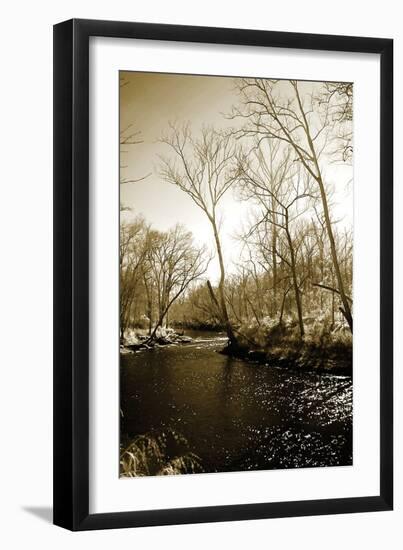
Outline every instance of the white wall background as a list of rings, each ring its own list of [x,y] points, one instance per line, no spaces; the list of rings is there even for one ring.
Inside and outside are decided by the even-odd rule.
[[[50,522],[51,513],[52,399],[52,235],[52,24],[72,17],[267,29],[272,30],[390,37],[395,39],[395,157],[403,150],[403,138],[399,126],[402,121],[403,51],[402,9],[397,1],[387,0],[372,6],[363,0],[336,0],[332,4],[314,0],[278,2],[251,0],[243,2],[233,0],[192,2],[153,0],[139,4],[129,0],[112,1],[64,0],[57,2],[38,0],[9,2],[3,6],[1,32],[0,138],[1,142],[0,183],[0,335],[0,407],[2,451],[0,457],[0,544],[6,548],[40,547],[45,549],[86,548],[90,545],[99,549],[117,547],[181,549],[267,547],[290,549],[388,548],[393,550],[401,547],[403,536],[403,479],[401,473],[403,458],[402,420],[403,413],[401,361],[403,357],[403,340],[399,336],[403,327],[403,293],[397,282],[403,278],[402,223],[397,214],[403,206],[402,188],[395,185],[396,253],[395,283],[396,308],[395,391],[396,399],[395,444],[396,484],[395,511],[386,513],[271,520],[233,523],[164,527],[74,534],[52,526]],[[403,175],[402,165],[396,161],[395,182],[399,182]]]

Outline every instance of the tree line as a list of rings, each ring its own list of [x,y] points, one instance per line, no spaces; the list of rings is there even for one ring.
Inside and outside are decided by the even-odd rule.
[[[227,127],[223,130],[209,126],[194,134],[189,123],[169,124],[167,132],[160,138],[168,153],[160,161],[159,175],[165,182],[177,186],[202,211],[209,223],[220,275],[217,285],[213,285],[205,277],[211,257],[206,248],[196,245],[189,231],[179,224],[166,232],[154,231],[141,216],[130,222],[121,222],[120,249],[120,319],[121,333],[141,319],[146,320],[150,339],[154,337],[158,328],[172,320],[178,323],[220,325],[225,329],[231,346],[237,347],[240,327],[250,321],[259,325],[268,317],[281,325],[286,316],[295,317],[300,337],[304,338],[306,317],[324,315],[332,327],[341,315],[349,329],[353,330],[352,297],[352,232],[338,225],[332,214],[334,194],[325,170],[332,163],[350,163],[352,156],[352,85],[340,83],[317,84],[309,89],[299,82],[256,79],[236,79],[239,101],[226,116]],[[228,274],[218,220],[223,197],[230,191],[252,212],[237,237],[243,249],[238,264]]]

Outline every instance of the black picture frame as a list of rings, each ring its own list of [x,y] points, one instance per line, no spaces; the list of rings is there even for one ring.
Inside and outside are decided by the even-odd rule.
[[[222,28],[216,28],[73,19],[54,26],[54,524],[72,530],[84,530],[241,520],[391,510],[393,506],[393,45],[392,39],[320,35]],[[380,405],[380,492],[373,496],[319,500],[247,504],[93,514],[89,512],[89,237],[89,41],[92,36],[187,42],[367,53],[380,54],[381,111],[380,140]]]

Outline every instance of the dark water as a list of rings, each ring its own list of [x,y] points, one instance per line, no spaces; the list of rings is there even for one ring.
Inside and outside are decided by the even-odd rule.
[[[302,467],[352,465],[352,382],[350,378],[294,372],[226,357],[216,352],[225,345],[225,337],[216,333],[189,333],[195,339],[191,344],[165,347],[121,357],[121,435],[125,441],[145,433],[157,433],[170,428],[187,439],[190,451],[199,456],[205,472]]]

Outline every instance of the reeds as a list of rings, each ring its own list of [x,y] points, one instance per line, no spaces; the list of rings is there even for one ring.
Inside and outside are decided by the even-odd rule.
[[[121,448],[120,461],[120,477],[134,477],[168,475],[176,475],[203,472],[202,468],[200,458],[196,455],[188,450],[188,444],[186,439],[180,434],[170,429],[158,434],[152,433],[138,436],[126,446]]]

